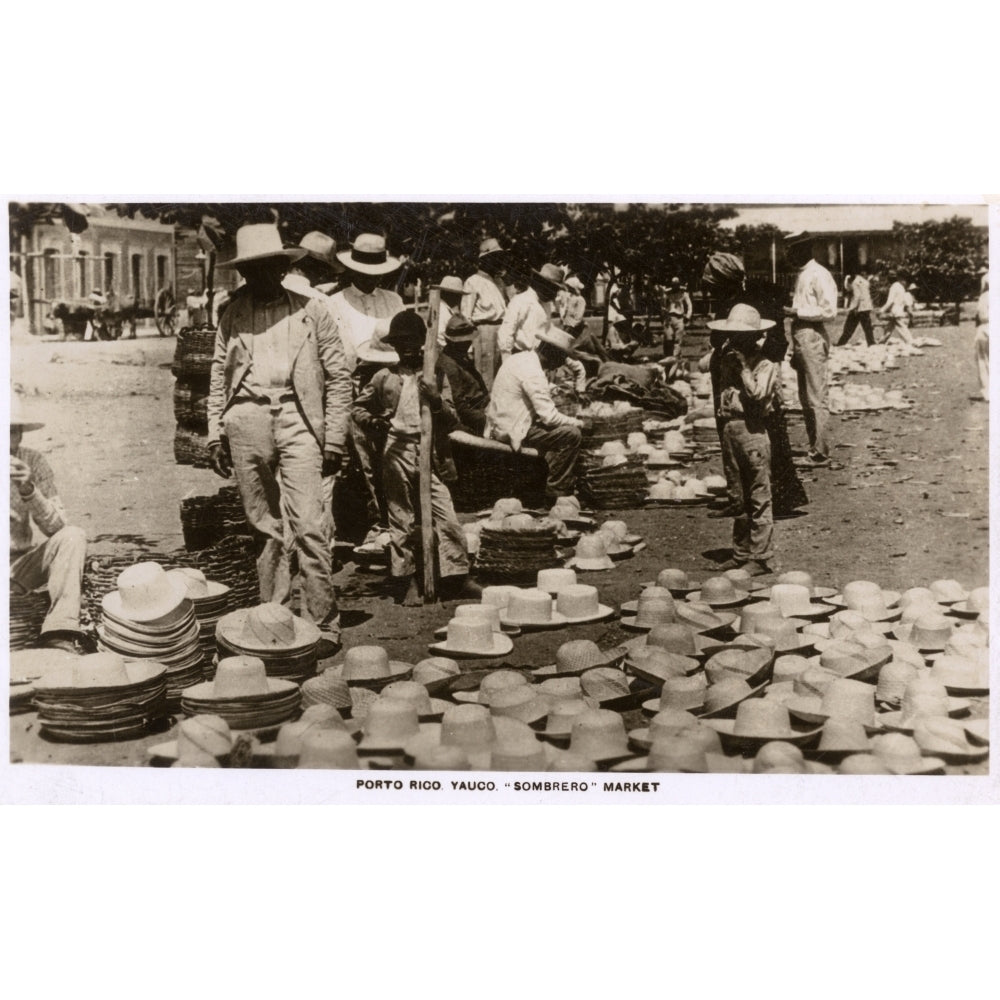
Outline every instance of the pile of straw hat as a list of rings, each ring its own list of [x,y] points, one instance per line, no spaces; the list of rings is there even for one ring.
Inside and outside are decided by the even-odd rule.
[[[205,667],[210,669],[215,650],[215,637],[217,624],[229,609],[229,598],[230,588],[224,584],[207,580],[202,571],[191,566],[169,570],[166,575],[184,582],[187,598],[191,601],[199,628],[199,642]]]
[[[48,593],[44,591],[17,593],[11,588],[9,595],[9,649],[14,650],[26,648],[38,639],[50,603]]]
[[[101,648],[127,658],[152,660],[166,666],[167,697],[172,700],[178,699],[184,689],[203,680],[203,654],[199,642],[199,626],[184,582],[170,575],[156,562],[142,562],[125,569],[117,578],[118,589],[103,596],[101,619],[97,631]]]
[[[264,664],[268,676],[279,677],[300,682],[315,673],[320,633],[316,626],[293,614],[287,607],[274,603],[265,603],[249,609],[241,609],[225,615],[218,621],[215,632],[215,640],[219,657],[244,656],[259,658]]]
[[[187,715],[214,714],[223,718],[232,730],[259,730],[273,728],[293,718],[300,706],[300,690],[296,683],[285,679],[268,677],[262,660],[255,656],[228,656],[219,661],[214,678],[185,690],[181,699],[181,708]]]
[[[53,740],[78,743],[99,742],[140,737],[167,714],[167,673],[165,665],[149,660],[125,660],[115,653],[104,652],[71,659],[54,658],[54,664],[34,684],[33,698],[42,735]]]

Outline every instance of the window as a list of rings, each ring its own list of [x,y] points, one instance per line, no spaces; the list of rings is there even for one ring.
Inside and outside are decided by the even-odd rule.
[[[166,255],[158,254],[156,257],[156,293],[162,289],[167,287],[171,284],[169,273],[169,259]]]
[[[60,263],[57,250],[50,248],[43,251],[43,281],[42,298],[50,302],[61,298],[62,292],[60,277]]]
[[[131,289],[132,295],[137,304],[144,298],[143,278],[143,258],[141,253],[133,253],[131,256]]]
[[[81,252],[73,259],[74,277],[73,281],[74,289],[74,297],[81,299],[86,298],[90,290],[89,271],[90,260],[87,252]]]
[[[114,292],[116,285],[116,255],[109,252],[105,252],[103,260],[103,290],[106,295],[110,295]]]

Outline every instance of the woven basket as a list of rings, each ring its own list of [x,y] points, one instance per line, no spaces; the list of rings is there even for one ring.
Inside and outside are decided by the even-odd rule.
[[[39,637],[44,620],[50,605],[49,594],[45,591],[37,591],[26,594],[9,594],[9,637],[11,650],[23,648],[31,645]]]
[[[174,446],[174,455],[176,464],[205,468],[209,468],[209,453],[207,441],[207,435],[203,435],[179,426],[175,429]]]
[[[506,451],[487,450],[452,439],[452,451],[459,478],[451,487],[453,501],[457,511],[475,511],[492,506],[499,498],[516,497],[528,508],[545,506],[545,486],[548,468],[544,458]]]

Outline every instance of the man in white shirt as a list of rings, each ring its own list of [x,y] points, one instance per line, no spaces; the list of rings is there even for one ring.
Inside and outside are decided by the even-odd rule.
[[[559,411],[553,401],[547,374],[563,365],[572,350],[572,338],[563,331],[553,328],[538,332],[534,349],[518,351],[506,358],[497,374],[486,414],[484,437],[509,444],[515,452],[528,445],[542,453],[548,464],[546,496],[552,499],[573,493],[576,479],[576,461],[581,442],[581,421]]]
[[[358,349],[365,345],[375,352],[386,350],[380,339],[388,330],[392,317],[404,309],[403,299],[395,292],[379,285],[402,265],[400,260],[388,255],[384,236],[364,232],[357,237],[349,250],[337,254],[337,258],[349,273],[351,284],[331,297],[349,368],[353,373],[358,363]],[[351,442],[363,473],[369,524],[369,530],[365,542],[369,544],[388,531],[386,506],[381,483],[380,459],[383,441],[374,439],[359,426],[352,415],[349,425]]]
[[[976,324],[976,331],[974,339],[974,347],[980,386],[980,395],[972,398],[980,401],[989,402],[989,277],[988,272],[982,278],[981,286],[982,290],[977,303]]]
[[[891,282],[886,301],[881,311],[889,319],[889,327],[883,342],[887,342],[895,335],[906,344],[913,346],[913,338],[909,330],[908,322],[911,309],[911,297],[908,293],[901,275],[895,271],[889,271],[888,278]]]
[[[870,288],[869,272],[867,267],[861,267],[859,272],[845,289],[850,295],[847,307],[847,316],[842,334],[836,346],[843,346],[849,342],[858,326],[861,326],[868,346],[873,346],[875,342],[871,317],[873,307]]]
[[[488,390],[492,386],[497,366],[497,334],[507,306],[507,295],[502,281],[507,265],[507,253],[494,237],[481,241],[479,252],[479,270],[465,280],[462,312],[477,328],[472,344],[473,360]]]
[[[786,314],[792,318],[792,367],[796,370],[800,400],[808,438],[809,460],[814,465],[823,465],[829,462],[830,444],[827,433],[828,413],[828,361],[830,349],[830,339],[825,323],[837,317],[837,288],[832,274],[814,258],[811,241],[800,234],[792,234],[786,253],[789,261],[800,268],[796,281],[791,308],[786,307]]]
[[[578,336],[583,330],[585,324],[586,300],[583,294],[584,286],[580,278],[574,275],[566,280],[568,294],[564,311],[560,315],[562,327],[574,337]]]
[[[507,307],[504,318],[497,335],[499,352],[504,361],[514,352],[534,349],[540,335],[552,329],[553,302],[558,291],[564,286],[564,274],[562,268],[547,262],[540,270],[531,272],[528,289],[514,296]]]

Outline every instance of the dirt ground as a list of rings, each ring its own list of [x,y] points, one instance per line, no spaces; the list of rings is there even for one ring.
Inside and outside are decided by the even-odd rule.
[[[988,407],[969,398],[978,389],[972,351],[973,324],[965,320],[959,327],[914,331],[941,339],[941,348],[927,348],[923,357],[902,358],[896,372],[848,376],[851,380],[900,389],[917,404],[910,410],[832,416],[833,458],[832,467],[803,474],[810,500],[807,516],[778,522],[776,532],[779,569],[808,569],[819,584],[838,586],[853,579],[870,579],[897,590],[952,576],[969,587],[988,583]],[[11,380],[44,416],[46,428],[28,435],[24,443],[47,454],[70,516],[96,543],[135,534],[153,540],[164,552],[182,546],[179,502],[188,492],[211,493],[222,483],[209,471],[174,465],[171,363],[175,342],[144,329],[134,341],[98,343],[40,341],[15,328],[12,338]],[[608,605],[637,597],[641,583],[653,579],[659,569],[672,564],[704,578],[728,554],[730,521],[707,518],[704,507],[617,512],[648,544],[645,550],[606,573],[588,575]],[[404,610],[375,593],[376,578],[349,564],[339,575],[346,644],[383,643],[393,658],[416,661],[426,656],[432,631],[451,617],[443,606]],[[34,733],[34,713],[11,718],[12,760],[141,765],[145,745],[164,740],[164,735],[120,744],[74,747],[44,742]],[[629,636],[614,622],[522,637],[507,661],[514,666],[552,663],[556,647],[568,638],[590,638],[607,647]],[[800,418],[789,425],[793,447],[805,448],[805,432]],[[722,472],[718,459],[698,468],[699,473]]]

